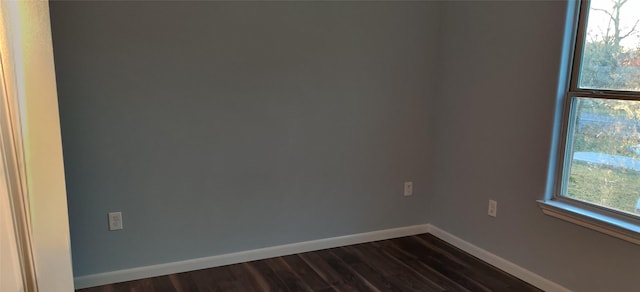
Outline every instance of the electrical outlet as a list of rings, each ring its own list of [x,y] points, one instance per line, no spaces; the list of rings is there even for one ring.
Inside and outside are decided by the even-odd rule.
[[[492,217],[497,217],[497,201],[493,200],[489,200],[488,211],[488,215]]]
[[[109,231],[120,230],[124,229],[123,228],[122,212],[110,212],[108,213]]]
[[[410,181],[406,181],[408,182],[404,182],[404,195],[405,197],[414,195],[413,194],[413,183]]]

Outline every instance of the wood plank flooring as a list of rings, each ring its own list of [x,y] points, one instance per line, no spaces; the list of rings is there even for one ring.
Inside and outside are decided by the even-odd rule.
[[[175,291],[318,291],[542,291],[452,246],[430,234],[418,235],[317,251],[182,273],[77,290],[81,292],[95,292],[148,291],[156,292]]]

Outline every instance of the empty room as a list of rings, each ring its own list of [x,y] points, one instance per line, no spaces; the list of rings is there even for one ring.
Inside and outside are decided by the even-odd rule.
[[[640,23],[640,0],[540,1],[2,1],[2,149],[4,165],[2,291],[387,291],[637,291],[640,266]]]

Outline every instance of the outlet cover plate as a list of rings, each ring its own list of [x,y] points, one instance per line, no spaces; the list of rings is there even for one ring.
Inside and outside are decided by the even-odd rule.
[[[497,201],[495,200],[489,200],[488,211],[488,215],[492,217],[497,217]]]
[[[109,231],[119,230],[122,230],[123,228],[122,212],[110,212],[108,213]]]
[[[404,195],[405,197],[414,195],[413,194],[413,183],[411,181],[408,181],[404,182]]]

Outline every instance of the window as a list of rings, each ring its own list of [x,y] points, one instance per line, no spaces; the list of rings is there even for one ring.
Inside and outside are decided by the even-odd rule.
[[[563,142],[560,148],[555,194],[552,200],[543,203],[543,210],[547,213],[640,244],[640,13],[640,0],[592,0],[579,2],[578,17],[575,35],[575,43],[569,83],[564,100]]]

